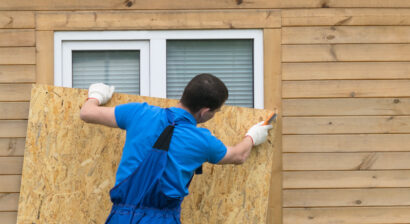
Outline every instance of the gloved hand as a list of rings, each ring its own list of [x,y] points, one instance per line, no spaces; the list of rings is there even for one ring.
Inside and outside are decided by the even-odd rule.
[[[111,98],[114,92],[115,88],[114,86],[109,86],[102,83],[96,83],[90,85],[88,94],[88,98],[94,98],[98,100],[100,106],[108,102]]]
[[[263,121],[256,124],[249,129],[246,135],[251,137],[255,146],[260,144],[266,141],[268,133],[268,130],[272,128],[274,126],[270,125],[263,125],[264,121]]]

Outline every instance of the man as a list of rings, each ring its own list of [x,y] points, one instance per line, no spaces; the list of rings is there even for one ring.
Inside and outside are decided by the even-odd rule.
[[[192,79],[185,88],[179,103],[174,107],[166,109],[142,103],[133,103],[125,104],[114,107],[102,107],[112,96],[115,88],[100,83],[91,85],[89,89],[89,97],[80,112],[81,119],[89,123],[95,123],[126,130],[126,139],[121,160],[116,176],[116,183],[110,194],[113,206],[106,223],[153,223],[158,224],[167,223],[180,223],[180,206],[183,199],[188,193],[188,188],[195,171],[200,171],[203,163],[208,162],[215,164],[241,164],[247,159],[253,146],[263,143],[266,139],[269,130],[273,126],[259,123],[251,128],[241,142],[233,146],[226,146],[207,129],[196,127],[197,123],[202,123],[211,119],[220,109],[228,97],[228,91],[224,83],[216,77],[210,74],[200,74]]]

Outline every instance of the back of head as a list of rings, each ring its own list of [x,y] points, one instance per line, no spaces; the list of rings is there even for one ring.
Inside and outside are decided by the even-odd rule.
[[[228,90],[224,83],[218,78],[210,74],[203,73],[196,76],[189,82],[185,88],[182,96],[180,102],[192,112],[190,113],[195,113],[202,108],[210,108],[211,111],[215,110],[221,107],[228,97]]]

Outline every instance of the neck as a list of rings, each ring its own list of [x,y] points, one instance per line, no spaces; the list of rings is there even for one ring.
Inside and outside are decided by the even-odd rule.
[[[200,113],[195,113],[195,114],[193,113],[185,106],[180,102],[174,107],[183,109],[185,110],[191,114],[195,119],[197,122],[198,124],[199,122],[199,118],[198,114]]]

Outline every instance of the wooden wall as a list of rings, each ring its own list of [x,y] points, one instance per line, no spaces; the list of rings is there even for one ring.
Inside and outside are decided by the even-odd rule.
[[[282,37],[283,139],[283,224],[308,223],[354,223],[358,224],[381,223],[410,223],[410,53],[410,11],[406,9],[304,9],[282,11]]]
[[[277,194],[270,196],[277,202],[271,205],[271,222],[277,224],[282,222],[287,224],[308,223],[410,223],[410,162],[410,40],[410,1],[394,0],[209,0],[152,1],[114,0],[66,1],[62,0],[15,1],[1,1],[0,7],[0,223],[15,223],[26,132],[31,83],[53,84],[53,32],[60,30],[130,30],[153,29],[230,29],[253,28],[264,29],[265,57],[265,104],[268,109],[278,107],[283,109],[283,139],[276,144],[283,144],[283,162],[280,150],[274,162],[272,185]]]

